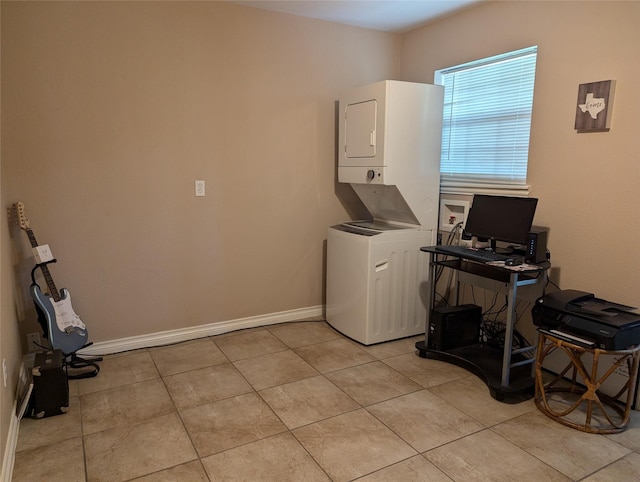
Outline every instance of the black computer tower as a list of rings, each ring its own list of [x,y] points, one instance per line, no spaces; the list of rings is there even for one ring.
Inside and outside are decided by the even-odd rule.
[[[481,307],[473,304],[466,304],[457,306],[437,308],[432,310],[429,322],[428,347],[435,350],[447,350],[475,344],[479,343],[481,321],[482,315]]]
[[[525,261],[532,263],[541,263],[547,260],[547,244],[548,230],[544,228],[533,226],[529,233],[526,248]]]

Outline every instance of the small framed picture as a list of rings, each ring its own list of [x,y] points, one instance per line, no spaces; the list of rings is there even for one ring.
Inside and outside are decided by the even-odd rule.
[[[616,80],[608,80],[604,81],[588,83],[579,85],[576,111],[575,124],[574,128],[579,132],[588,132],[607,131],[610,129],[615,87]]]

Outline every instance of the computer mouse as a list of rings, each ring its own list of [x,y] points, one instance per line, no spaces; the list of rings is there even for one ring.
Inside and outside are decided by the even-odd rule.
[[[505,266],[517,266],[522,264],[522,262],[520,259],[514,258],[507,258],[505,261]]]

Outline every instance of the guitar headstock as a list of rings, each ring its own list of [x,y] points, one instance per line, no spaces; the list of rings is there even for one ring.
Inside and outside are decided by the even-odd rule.
[[[30,228],[30,224],[29,220],[26,216],[25,212],[24,203],[20,201],[14,204],[14,208],[16,216],[17,223],[21,229],[26,230]]]

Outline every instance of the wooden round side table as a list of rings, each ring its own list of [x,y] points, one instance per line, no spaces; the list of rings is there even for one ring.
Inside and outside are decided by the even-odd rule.
[[[534,401],[539,410],[552,419],[570,427],[586,432],[604,434],[618,433],[626,429],[628,425],[635,392],[640,354],[640,344],[621,350],[612,351],[596,348],[589,348],[569,342],[543,330],[539,330],[535,369],[535,392]],[[542,366],[546,357],[558,350],[562,351],[568,359],[566,367],[558,374],[545,383],[543,377]],[[616,394],[612,396],[602,393],[600,389],[603,383],[616,371],[623,372],[627,375],[626,381]],[[603,374],[599,374],[601,367],[607,367]]]

